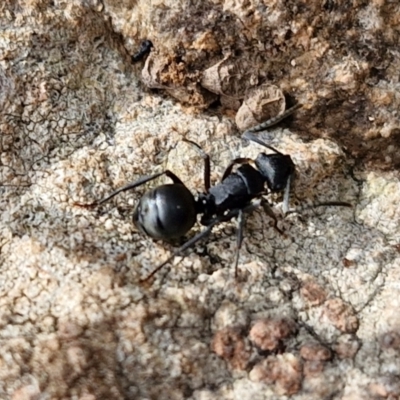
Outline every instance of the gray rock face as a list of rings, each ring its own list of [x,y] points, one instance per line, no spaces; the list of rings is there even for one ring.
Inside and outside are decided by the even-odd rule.
[[[0,172],[0,398],[9,399],[281,399],[338,399],[395,398],[400,395],[399,330],[400,233],[399,132],[399,5],[395,2],[241,1],[78,1],[54,2],[41,0],[21,3],[4,0],[0,6]],[[233,263],[236,241],[234,221],[217,226],[211,236],[158,272],[150,285],[139,282],[175,249],[171,244],[153,241],[134,229],[132,211],[145,190],[165,181],[157,181],[122,195],[95,209],[84,209],[75,203],[91,203],[136,178],[169,169],[179,176],[193,193],[203,191],[203,160],[182,138],[193,140],[211,155],[212,183],[218,182],[228,164],[237,157],[255,158],[264,148],[243,142],[234,120],[240,107],[248,109],[239,121],[259,121],[299,101],[304,107],[280,125],[260,134],[273,146],[292,157],[297,169],[290,205],[304,210],[282,218],[280,196],[268,197],[286,235],[279,235],[272,227],[271,219],[261,211],[246,216],[244,244],[240,253],[238,279],[234,279]],[[306,209],[311,202],[343,200],[354,204],[352,209],[338,207]],[[154,45],[146,59],[130,63],[144,38]],[[197,224],[191,235],[203,229]]]

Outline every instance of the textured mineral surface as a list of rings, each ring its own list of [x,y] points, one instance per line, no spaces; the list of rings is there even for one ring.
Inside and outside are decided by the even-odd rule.
[[[204,400],[341,399],[395,399],[400,397],[400,182],[400,91],[400,7],[397,1],[383,0],[286,0],[215,0],[201,1],[157,0],[1,0],[0,11],[0,398],[17,400],[74,399]],[[209,237],[193,246],[184,257],[176,257],[145,284],[140,281],[173,252],[175,245],[149,239],[132,225],[133,208],[146,190],[169,180],[163,178],[122,194],[92,210],[76,205],[98,200],[120,186],[167,168],[179,176],[193,193],[204,191],[203,159],[183,138],[196,142],[211,156],[211,182],[216,185],[230,161],[239,157],[255,158],[264,148],[239,138],[248,121],[260,124],[267,113],[279,113],[298,102],[304,106],[285,121],[259,135],[283,153],[290,154],[297,168],[290,206],[299,210],[283,218],[281,196],[269,197],[283,235],[273,229],[271,219],[260,210],[247,215],[236,280],[233,261],[236,245],[235,220],[217,226]],[[350,202],[354,207],[306,208],[314,203],[334,200]],[[144,39],[154,43],[149,54],[132,63]],[[197,223],[188,237],[203,229]]]

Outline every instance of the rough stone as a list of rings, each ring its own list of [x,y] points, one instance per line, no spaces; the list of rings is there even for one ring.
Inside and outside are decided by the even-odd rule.
[[[387,1],[306,1],[219,0],[207,1],[160,0],[16,1],[0,1],[0,366],[0,398],[9,399],[261,399],[337,399],[345,400],[384,396],[392,399],[400,394],[396,379],[400,376],[398,326],[400,269],[399,96],[399,3]],[[158,173],[167,166],[185,182],[193,193],[204,190],[202,160],[181,138],[195,141],[211,155],[212,185],[219,181],[226,167],[235,157],[254,158],[265,148],[243,142],[235,122],[236,111],[246,97],[264,85],[275,85],[284,96],[286,104],[302,103],[304,108],[261,136],[278,150],[291,156],[297,168],[289,205],[299,211],[282,218],[280,195],[268,197],[284,235],[280,235],[271,227],[271,219],[259,211],[247,215],[236,280],[233,267],[236,238],[234,221],[220,225],[204,240],[162,269],[147,287],[139,281],[174,251],[171,244],[153,241],[134,229],[132,211],[145,189],[170,180],[163,178],[116,197],[98,208],[84,209],[75,203],[90,203],[143,176]],[[283,340],[285,348],[268,355],[251,347],[249,336],[250,322],[277,318],[294,320],[298,329]],[[301,361],[301,345],[310,339],[324,344],[334,357],[328,361]],[[219,357],[210,346],[216,334],[236,324],[241,326],[240,334],[225,333],[216,348],[232,349],[237,358]],[[131,59],[145,38],[155,45],[146,60],[132,64]],[[328,207],[306,209],[313,203],[332,200],[350,201],[354,208]],[[190,236],[203,229],[196,224]],[[149,80],[142,79],[147,67]]]

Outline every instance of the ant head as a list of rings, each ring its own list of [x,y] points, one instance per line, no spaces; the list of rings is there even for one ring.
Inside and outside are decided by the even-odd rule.
[[[289,180],[293,175],[295,171],[295,166],[290,156],[282,154],[270,154],[260,153],[257,157],[255,161],[257,168],[262,175],[266,181],[269,189],[273,192],[277,192],[282,191],[286,188]]]

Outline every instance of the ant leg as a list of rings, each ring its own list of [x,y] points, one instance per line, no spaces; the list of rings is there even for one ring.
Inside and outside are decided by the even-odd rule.
[[[237,266],[238,268],[239,254],[243,241],[243,237],[244,221],[245,221],[244,214],[243,210],[239,210],[238,217],[237,239],[235,255],[235,259],[234,263],[235,269],[235,279],[236,279],[238,275]]]
[[[285,185],[283,200],[283,204],[282,208],[284,216],[286,216],[289,210],[289,202],[290,190],[291,182],[293,175],[292,173],[291,175],[289,175],[286,186]]]
[[[280,234],[284,235],[284,232],[277,226],[278,220],[275,214],[267,201],[263,198],[261,198],[261,205],[264,211],[269,217],[273,219],[274,223],[273,227],[274,227],[275,231],[276,229]]]
[[[210,158],[208,154],[196,143],[190,140],[186,139],[181,139],[185,142],[190,144],[194,146],[195,149],[198,153],[203,159],[204,161],[204,180],[205,192],[208,193],[211,185],[210,182]]]
[[[209,235],[212,229],[215,225],[217,223],[212,223],[214,224],[211,224],[205,229],[186,242],[180,247],[173,252],[166,260],[155,268],[148,276],[143,279],[140,280],[141,283],[147,282],[149,280],[162,268],[167,264],[175,257],[180,255],[181,254],[200,240]]]
[[[168,170],[153,175],[145,176],[134,182],[128,184],[120,188],[113,192],[108,196],[98,201],[89,204],[73,203],[76,205],[82,207],[92,207],[100,205],[108,201],[115,196],[120,193],[140,186],[165,174],[168,177],[176,184],[180,184],[184,185],[183,183],[175,174]]]
[[[162,263],[155,268],[149,275],[140,281],[142,283],[146,282],[152,278],[157,272],[167,264],[175,257],[180,255],[196,243],[210,234],[214,226],[222,222],[226,222],[237,216],[242,212],[243,213],[250,212],[257,208],[260,204],[254,203],[249,205],[243,209],[234,209],[230,211],[224,215],[218,216],[211,220],[209,224],[204,230],[200,232],[177,249]]]
[[[255,202],[243,209],[238,209],[238,219],[237,242],[235,254],[235,259],[234,263],[235,269],[235,280],[238,276],[238,269],[237,271],[239,257],[239,253],[242,245],[243,239],[243,234],[245,218],[244,214],[252,211],[257,208],[261,205],[267,214],[275,220],[274,227],[275,229],[282,234],[284,233],[277,226],[277,219],[275,215],[269,205],[265,200],[266,199],[261,198],[258,202]]]
[[[225,216],[222,216],[214,218],[205,229],[186,242],[180,247],[173,252],[165,261],[158,266],[145,278],[139,282],[145,282],[152,278],[158,271],[168,263],[175,257],[181,254],[200,240],[209,235],[212,230],[214,226],[221,222],[226,221],[232,218],[238,214],[238,210],[233,210]]]
[[[278,150],[261,139],[251,131],[245,131],[243,135],[242,134],[242,139],[246,139],[247,140],[252,141],[265,147],[280,155],[284,155],[284,154],[278,151]]]
[[[287,211],[286,215],[298,212],[304,211],[309,209],[313,209],[319,207],[327,207],[331,206],[338,207],[347,207],[351,208],[354,206],[351,204],[346,202],[338,201],[328,201],[330,202],[326,202],[316,203],[302,207],[301,206],[294,209],[290,210]]]
[[[226,177],[230,175],[234,166],[237,165],[241,165],[250,163],[254,163],[254,160],[253,160],[249,158],[238,158],[231,161],[231,162],[226,169],[221,179],[222,182]]]
[[[303,106],[299,103],[283,112],[282,114],[272,118],[266,121],[247,130],[243,133],[242,138],[251,140],[252,135],[249,135],[249,134],[265,130],[275,125],[287,117],[292,114],[297,110]]]

